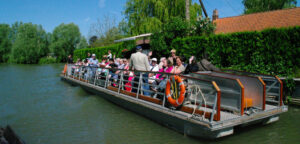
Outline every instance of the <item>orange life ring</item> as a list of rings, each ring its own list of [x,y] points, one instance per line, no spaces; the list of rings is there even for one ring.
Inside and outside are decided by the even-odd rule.
[[[67,64],[65,64],[63,72],[63,74],[66,74],[67,70]]]
[[[174,107],[178,107],[179,106],[183,103],[185,96],[185,92],[186,92],[184,84],[182,80],[179,76],[176,75],[172,77],[171,76],[170,80],[167,81],[166,87],[166,91],[165,93],[168,100],[170,104],[174,106]],[[177,84],[178,82],[180,89],[180,94],[178,98],[177,99],[173,99],[172,97],[170,87],[171,89],[171,82],[174,77],[175,80]]]

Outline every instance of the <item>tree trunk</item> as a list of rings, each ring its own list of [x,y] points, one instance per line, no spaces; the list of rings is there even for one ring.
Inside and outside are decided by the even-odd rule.
[[[186,0],[185,8],[186,10],[186,14],[185,12],[187,22],[190,22],[190,9],[189,8],[190,0]]]

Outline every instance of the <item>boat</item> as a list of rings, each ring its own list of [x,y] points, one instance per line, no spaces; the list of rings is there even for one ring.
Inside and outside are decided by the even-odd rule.
[[[164,76],[167,85],[165,90],[149,90],[144,87],[147,86],[156,88],[158,86],[154,84],[145,83],[145,79],[144,74],[150,74],[146,71],[131,71],[116,69],[119,73],[117,77],[110,76],[112,69],[108,69],[103,67],[94,67],[78,66],[70,64],[66,64],[64,70],[60,76],[62,80],[74,85],[80,86],[84,89],[90,92],[98,95],[124,108],[141,115],[169,128],[188,136],[209,139],[214,139],[227,136],[234,134],[234,130],[236,127],[252,125],[258,123],[265,124],[269,124],[279,120],[279,115],[284,112],[288,112],[288,107],[282,102],[283,88],[282,81],[276,76],[227,70],[222,72],[216,71],[204,71],[192,73],[185,75],[175,75],[167,73],[150,72],[156,74],[160,74]],[[152,94],[147,97],[146,92]],[[136,74],[132,76],[132,72]],[[133,78],[135,80],[129,81]]]
[[[13,130],[8,124],[5,128],[1,128],[0,126],[0,143],[3,144],[25,144],[25,143]]]

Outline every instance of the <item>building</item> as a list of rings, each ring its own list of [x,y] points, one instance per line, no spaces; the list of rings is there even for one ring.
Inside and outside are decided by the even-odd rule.
[[[223,18],[219,18],[219,14],[217,10],[214,10],[213,15],[213,21],[216,25],[216,27],[215,34],[230,33],[238,32],[253,31],[260,31],[269,28],[278,28],[287,27],[300,26],[300,7],[296,7],[298,8],[294,8],[279,10],[265,12],[249,14],[245,15],[230,17]]]

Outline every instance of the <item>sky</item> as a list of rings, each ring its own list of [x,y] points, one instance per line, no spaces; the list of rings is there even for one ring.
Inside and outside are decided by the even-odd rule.
[[[27,22],[31,22],[34,24],[41,24],[46,31],[47,32],[52,32],[56,26],[62,23],[68,24],[72,22],[79,26],[82,35],[88,38],[91,24],[96,23],[97,19],[103,20],[105,16],[108,16],[116,21],[116,24],[124,18],[123,12],[125,8],[126,0],[0,0],[0,23],[12,24],[18,21]],[[203,2],[209,17],[211,17],[214,9],[218,9],[220,18],[225,17],[237,16],[243,14],[244,7],[241,0],[202,0]],[[297,7],[300,7],[300,0],[297,0]],[[199,0],[192,0],[195,2],[199,3]]]

